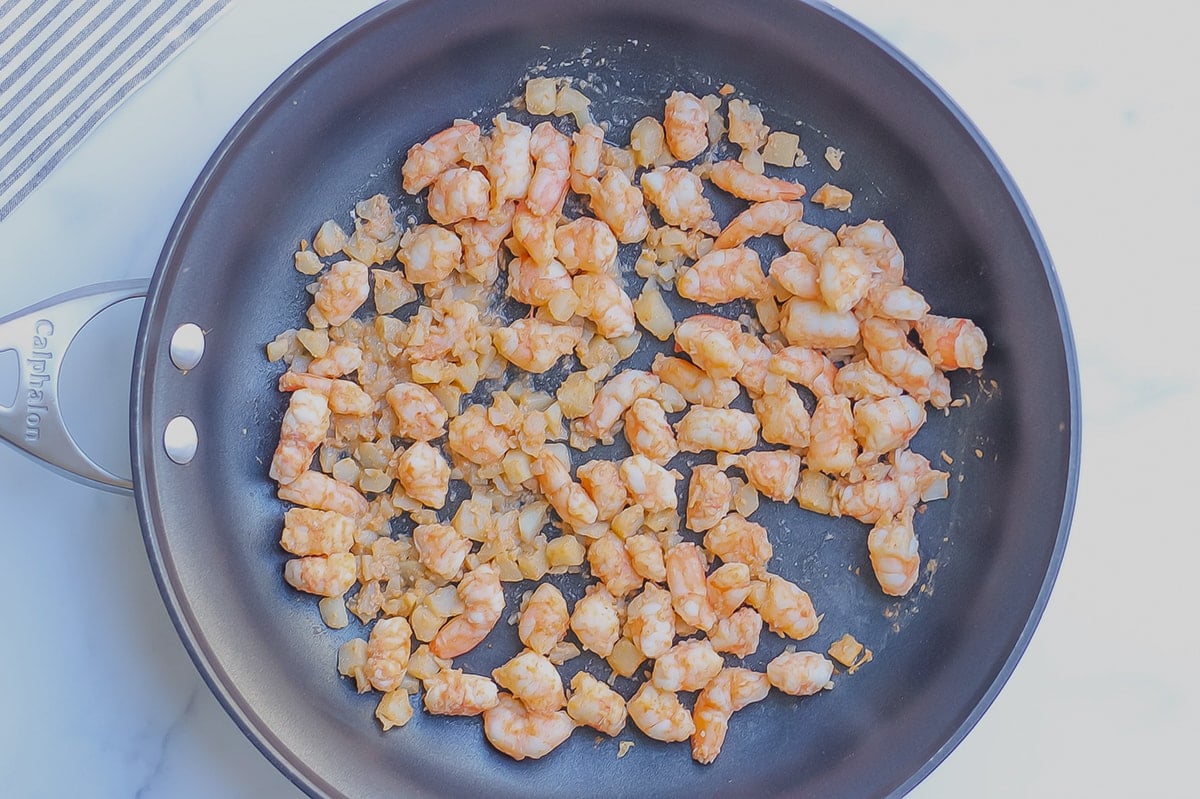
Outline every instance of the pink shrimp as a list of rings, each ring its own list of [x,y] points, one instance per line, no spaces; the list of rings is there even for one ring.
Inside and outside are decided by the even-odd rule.
[[[723,230],[714,243],[714,249],[725,249],[738,246],[751,238],[764,235],[781,235],[789,225],[801,219],[804,207],[802,203],[774,200],[763,203],[754,204],[733,219]]]
[[[806,187],[800,184],[756,174],[750,171],[736,161],[726,160],[715,163],[709,173],[709,177],[715,185],[738,198],[754,202],[765,202],[775,200],[793,201],[802,198],[806,193]]]
[[[534,169],[526,196],[526,204],[535,215],[541,216],[556,215],[565,197],[570,177],[570,141],[549,122],[545,121],[537,125],[533,130],[530,141],[530,153],[534,162]]]
[[[403,179],[403,190],[414,195],[429,185],[443,172],[459,160],[464,153],[479,142],[480,130],[476,124],[460,120],[455,122],[452,126],[434,135],[424,142],[410,147],[401,171]]]

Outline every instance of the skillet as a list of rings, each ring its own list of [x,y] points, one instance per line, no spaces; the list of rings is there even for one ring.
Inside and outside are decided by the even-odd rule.
[[[1078,382],[1067,317],[1048,253],[1014,184],[978,132],[931,81],[878,38],[827,6],[788,1],[637,2],[469,1],[387,3],[349,24],[306,55],[263,94],[218,148],[181,209],[149,288],[137,345],[131,415],[133,485],[150,559],[169,611],[202,675],[242,730],[285,774],[313,796],[458,796],[484,792],[497,796],[903,795],[938,764],[969,731],[1013,670],[1041,614],[1066,544],[1078,464]],[[693,764],[686,747],[657,744],[632,731],[620,737],[637,743],[626,757],[582,731],[542,762],[512,763],[489,748],[476,723],[418,715],[404,730],[382,734],[371,717],[375,699],[357,695],[333,670],[337,645],[362,630],[326,631],[311,601],[284,587],[276,542],[282,509],[265,474],[286,400],[273,389],[279,370],[263,358],[262,345],[303,318],[305,279],[290,269],[291,252],[324,218],[340,218],[355,201],[380,191],[399,202],[398,155],[459,115],[488,117],[519,92],[524,75],[535,66],[593,81],[594,115],[614,122],[608,138],[623,144],[634,119],[661,112],[661,100],[675,87],[706,94],[726,81],[763,107],[771,127],[798,129],[813,165],[796,175],[811,185],[830,179],[856,193],[850,218],[809,205],[808,221],[828,225],[885,218],[907,253],[909,281],[941,313],[973,317],[992,344],[982,376],[954,375],[954,394],[973,400],[947,417],[933,417],[912,446],[935,461],[943,450],[952,460],[951,499],[931,504],[917,523],[924,558],[939,564],[924,593],[897,603],[879,594],[868,569],[863,525],[764,503],[756,518],[770,529],[778,553],[771,567],[808,590],[826,619],[807,647],[821,650],[847,630],[876,651],[876,660],[822,696],[798,702],[776,695],[735,715],[723,753],[711,767]],[[42,347],[66,347],[71,329],[96,308],[141,288],[125,284],[84,292],[0,322],[6,333],[47,330],[36,322],[53,318],[59,332]],[[19,406],[4,417],[5,433],[50,455],[70,438],[54,426],[53,404],[28,398],[38,373],[29,365]],[[170,358],[171,337],[184,322],[206,330],[204,357],[185,373]],[[189,463],[175,463],[163,447],[167,424],[180,415],[194,423],[199,444]],[[484,671],[511,655],[515,634],[498,628],[486,648],[463,661],[470,671]],[[835,174],[819,159],[827,143],[846,151],[845,167]],[[747,664],[758,668],[778,650],[765,646]],[[62,468],[80,469],[77,458],[56,458]],[[30,442],[30,413],[36,413],[38,438]]]

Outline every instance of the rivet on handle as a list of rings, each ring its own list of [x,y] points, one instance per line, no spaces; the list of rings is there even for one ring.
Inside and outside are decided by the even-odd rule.
[[[174,462],[181,465],[189,463],[194,457],[198,444],[198,437],[196,429],[191,420],[185,416],[175,416],[166,426],[163,437],[164,448],[168,456]]]
[[[196,367],[199,363],[204,354],[205,340],[204,334],[200,327],[192,323],[186,323],[179,326],[172,336],[170,344],[170,357],[175,366],[180,370],[185,372]]]

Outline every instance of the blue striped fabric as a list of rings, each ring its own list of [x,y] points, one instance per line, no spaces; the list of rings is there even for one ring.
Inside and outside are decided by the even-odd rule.
[[[0,220],[4,219],[120,102],[149,78],[222,11],[232,0],[0,0]]]

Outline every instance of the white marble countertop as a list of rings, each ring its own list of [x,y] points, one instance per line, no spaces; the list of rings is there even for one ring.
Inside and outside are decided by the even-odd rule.
[[[1032,644],[1006,688],[966,741],[911,796],[956,797],[1181,795],[1196,788],[1190,751],[1200,739],[1200,689],[1194,673],[1200,650],[1192,591],[1200,564],[1200,525],[1187,497],[1197,492],[1190,462],[1200,445],[1195,409],[1200,407],[1200,370],[1191,343],[1197,249],[1184,233],[1200,220],[1197,63],[1192,38],[1199,16],[1170,0],[1147,0],[1134,6],[1017,0],[997,4],[847,0],[836,3],[889,38],[941,83],[976,122],[1011,170],[1038,218],[1058,267],[1075,327],[1083,382],[1084,458],[1075,524],[1058,585]],[[132,501],[74,485],[0,446],[0,537],[5,547],[5,644],[0,669],[0,785],[5,796],[296,797],[300,795],[236,729],[201,682],[165,612],[146,561]],[[367,0],[236,0],[232,9],[95,131],[1,227],[0,316],[65,289],[102,280],[148,275],[180,203],[209,154],[241,112],[278,73],[329,32],[372,4]],[[93,451],[120,467],[134,309],[111,312],[86,333],[64,376],[69,415]]]

